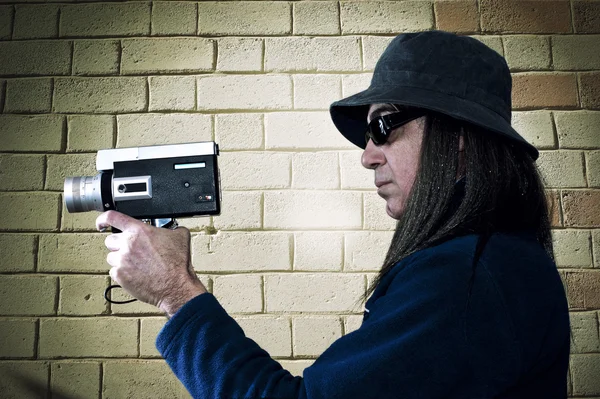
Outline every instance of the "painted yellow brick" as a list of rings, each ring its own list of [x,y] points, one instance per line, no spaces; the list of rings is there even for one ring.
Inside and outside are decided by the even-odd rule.
[[[313,109],[328,110],[331,103],[341,99],[341,79],[339,75],[321,74],[293,74],[294,88],[294,109]]]
[[[508,65],[511,71],[536,70],[550,70],[550,46],[549,37],[545,36],[525,35],[508,35],[501,37],[504,43],[504,47],[506,51],[505,57]]]
[[[116,40],[74,40],[73,61],[73,75],[114,75],[119,73],[120,54],[121,46],[120,41]]]
[[[157,349],[156,350],[155,342],[159,332],[167,321],[167,317],[150,317],[141,319],[140,344],[140,357],[148,357],[152,358],[161,356]]]
[[[195,3],[180,1],[154,1],[152,7],[152,35],[196,35],[197,6]]]
[[[52,362],[51,367],[51,389],[54,395],[59,393],[66,397],[76,397],[79,399],[96,399],[100,390],[100,363],[93,361],[61,361],[59,362]]]
[[[263,119],[263,114],[219,114],[215,116],[215,139],[219,144],[221,151],[240,150],[256,150],[264,148]]]
[[[32,79],[12,79],[7,81],[6,94],[6,99],[4,113],[42,113],[51,111],[52,93],[52,79],[46,78],[36,78]]]
[[[0,154],[0,190],[10,191],[15,190],[21,191],[36,190],[42,190],[44,177],[44,155],[22,155]]]
[[[598,379],[598,375],[600,375],[600,353],[595,353],[593,354],[576,354],[571,356],[570,361],[570,366],[572,375],[573,395],[577,396],[600,395],[600,379]]]
[[[58,227],[58,214],[60,203],[60,195],[56,193],[51,193],[37,192],[31,193],[23,192],[15,193],[0,193],[0,203],[2,203],[5,214],[0,221],[0,230],[10,230],[21,231],[25,230],[48,231],[55,231]]]
[[[33,358],[35,353],[35,341],[36,321],[33,319],[2,319],[0,322],[0,334],[3,338],[0,342],[0,358]]]
[[[56,191],[63,191],[65,178],[69,177],[84,176],[94,176],[98,173],[96,169],[96,153],[88,154],[48,155],[47,160],[46,189]]]
[[[151,4],[148,2],[127,2],[125,3],[108,3],[65,5],[61,7],[60,32],[60,37],[68,37],[72,36],[81,37],[122,36],[145,36],[150,33],[151,15]]]
[[[558,267],[566,267],[587,268],[592,267],[592,255],[590,245],[590,232],[582,230],[552,230],[552,237],[555,260]]]
[[[352,192],[328,191],[269,191],[265,192],[264,205],[265,212],[264,219],[264,227],[278,229],[353,229],[360,228],[362,224],[361,208],[362,204],[362,197],[360,193]]]
[[[268,352],[271,356],[276,358],[283,357],[289,357],[292,355],[291,342],[291,335],[290,320],[286,317],[260,316],[245,316],[247,317],[238,316],[235,319],[243,329],[247,337],[251,338],[262,348]]]
[[[598,134],[598,126],[600,126],[600,111],[554,111],[553,114],[555,119],[558,136],[559,146],[561,149],[572,148],[595,149],[600,148],[600,134]]]
[[[27,5],[17,4],[15,7],[15,14],[13,38],[14,39],[54,38],[58,36],[58,30],[59,8],[57,5],[42,5],[38,4],[32,5]]]
[[[0,380],[0,392],[4,398],[31,398],[33,393],[34,397],[44,397],[47,393],[47,389],[49,366],[49,362],[31,361],[24,362],[22,361],[9,361],[5,362],[0,362],[0,375],[4,376]],[[28,380],[29,384],[23,384],[21,376],[25,376]]]
[[[552,149],[556,148],[557,142],[556,135],[554,131],[551,112],[547,111],[521,111],[521,112],[512,112],[512,121],[511,123],[514,129],[530,143],[539,149]]]
[[[138,77],[104,77],[100,78],[63,78],[55,79],[53,111],[63,113],[119,113],[143,111],[147,108],[146,99],[147,95],[146,78]]]
[[[265,38],[265,70],[278,72],[285,71],[358,71],[362,69],[360,54],[360,39],[355,37],[343,37],[329,38],[319,37],[315,38],[303,37],[285,37],[281,38]]]
[[[500,55],[504,56],[504,50],[501,36],[487,35],[469,35],[469,37],[473,38],[481,42],[495,51]]]
[[[197,232],[198,231],[205,231],[209,228],[212,228],[213,221],[213,217],[203,216],[198,216],[200,217],[182,218],[177,220],[180,226],[188,228],[191,231]]]
[[[336,340],[342,337],[342,323],[338,317],[332,316],[312,316],[314,317],[304,318],[297,317],[292,319],[293,339],[294,356],[318,356],[324,351]]]
[[[351,232],[345,233],[345,239],[344,258],[345,262],[344,267],[344,271],[376,271],[380,270],[384,260],[394,232],[386,232]]]
[[[291,154],[274,152],[223,152],[220,156],[220,168],[222,188],[226,190],[249,189],[284,188],[289,187],[290,181]]]
[[[587,180],[589,187],[593,187],[600,188],[600,151],[589,151],[585,152]]]
[[[79,234],[45,234],[40,236],[39,243],[39,251],[38,270],[44,272],[68,272],[105,273],[110,267],[106,262],[106,255],[109,253],[104,244],[105,238],[108,234],[95,234],[81,233]]]
[[[278,112],[276,113],[270,113],[265,115],[265,148],[270,149],[340,149],[355,148],[352,144],[342,136],[333,124],[328,112]]]
[[[104,298],[104,291],[108,286],[109,278],[106,276],[99,276],[82,275],[78,276],[60,276],[60,288],[58,312],[59,315],[99,315],[108,313],[108,304]]]
[[[175,144],[189,142],[208,141],[212,141],[212,124],[210,115],[194,114],[139,114],[117,115],[117,147],[129,147],[155,145]]]
[[[361,164],[361,159],[363,152],[362,150],[357,150],[353,151],[344,151],[340,152],[341,185],[342,189],[367,189],[371,190],[374,189],[374,171],[366,168]]]
[[[582,151],[541,151],[537,163],[543,177],[546,181],[548,187],[559,188],[577,188],[586,187],[587,183],[585,177],[583,167],[584,161]]]
[[[8,40],[12,38],[13,25],[14,7],[11,5],[4,5],[0,7],[0,40]]]
[[[364,70],[369,71],[373,71],[378,60],[383,52],[389,44],[394,37],[376,36],[366,36],[362,38],[362,44],[363,58]]]
[[[355,315],[344,316],[344,326],[345,334],[349,334],[349,333],[359,329],[361,325],[363,320],[363,316]]]
[[[218,40],[218,56],[216,69],[220,71],[233,72],[262,71],[263,66],[263,52],[264,44],[262,39],[256,38],[222,38]]]
[[[593,230],[592,233],[592,245],[593,247],[592,252],[593,250],[594,267],[599,268],[600,268],[600,230]]]
[[[220,232],[215,235],[198,235],[192,238],[192,261],[196,270],[204,272],[250,271],[283,270],[291,270],[291,255],[292,235],[288,233],[274,232],[260,232],[246,233]],[[239,248],[245,248],[241,252]]]
[[[260,229],[262,226],[262,192],[232,191],[224,191],[222,194],[221,213],[218,217],[214,217],[214,227],[218,230],[233,230]]]
[[[184,398],[189,399],[191,397],[164,361],[158,360],[105,361],[104,365],[103,384],[103,398],[107,399],[128,398],[167,398],[180,399]]]
[[[216,109],[221,110],[243,110],[247,109],[272,110],[290,109],[292,105],[292,82],[290,76],[278,75],[210,75],[197,78],[197,104],[198,110]]]
[[[195,109],[195,92],[196,78],[189,76],[155,76],[149,78],[150,97],[149,98],[149,111],[190,111]]]
[[[30,41],[6,41],[0,43],[0,54],[2,54],[2,63],[0,63],[0,75],[16,75],[20,76],[43,75],[69,75],[71,72],[71,43],[68,41],[50,40],[34,40]]]
[[[594,70],[600,68],[600,35],[556,35],[551,37],[552,43],[552,48],[553,70]]]
[[[62,149],[63,133],[65,130],[65,116],[57,115],[27,116],[13,115],[4,115],[0,117],[0,146],[0,151],[12,151],[27,152],[31,151],[58,152]]]
[[[73,358],[96,357],[134,357],[138,355],[138,320],[133,318],[102,317],[104,318],[46,318],[40,320],[39,351],[40,358],[68,357]]]
[[[2,252],[0,259],[0,272],[34,272],[36,251],[36,244],[37,236],[26,234],[0,234],[0,252]]]
[[[97,231],[95,227],[95,222],[96,218],[100,215],[100,212],[94,211],[78,213],[69,213],[65,205],[63,199],[61,217],[61,231],[71,232],[74,231],[85,231],[89,232],[93,231]]]
[[[430,3],[417,1],[398,2],[378,1],[348,1],[340,3],[340,8],[341,28],[342,34],[353,34],[394,33],[422,31],[430,30],[434,28],[433,19],[433,11]]]
[[[306,1],[302,2],[297,2],[293,3],[293,33],[296,35],[337,35],[340,33],[339,12],[337,2],[329,1]]]
[[[116,133],[116,118],[111,115],[73,115],[68,117],[68,129],[67,152],[84,152],[97,151],[101,149],[109,149],[113,147],[113,140]]]
[[[0,303],[6,304],[0,310],[0,314],[8,316],[45,315],[51,315],[55,314],[58,278],[54,277],[32,276],[0,276]]]
[[[574,312],[570,313],[571,331],[573,332],[571,348],[571,353],[577,354],[581,353],[600,352],[600,340],[598,334],[598,324],[597,313],[595,312]]]
[[[265,275],[265,302],[266,312],[332,312],[355,311],[354,304],[365,289],[365,281],[363,275],[339,273],[320,273],[316,274],[300,273],[288,274]]]
[[[341,270],[343,250],[343,234],[339,232],[298,232],[294,234],[294,260],[293,269],[299,271],[337,271]]]
[[[213,289],[213,293],[217,299],[227,312],[231,314],[236,313],[261,313],[263,308],[262,291],[262,277],[259,275],[240,274],[238,275],[216,276],[214,280]]]
[[[339,161],[337,152],[301,152],[293,154],[292,159],[292,187],[298,189],[338,189],[340,186],[340,180]]]
[[[362,91],[368,88],[370,84],[372,76],[372,73],[366,73],[360,74],[346,75],[342,76],[342,92],[344,97],[347,97]]]
[[[213,69],[213,62],[215,45],[213,40],[201,38],[146,38],[142,39],[122,39],[121,74],[128,74],[205,72]]]
[[[397,221],[389,216],[386,211],[386,202],[375,192],[363,193],[364,203],[364,229],[369,230],[395,230]]]
[[[198,35],[282,35],[291,33],[291,12],[289,3],[276,1],[262,1],[258,2],[246,1],[227,3],[212,1],[198,3]]]
[[[305,369],[311,366],[314,362],[314,360],[307,359],[305,360],[282,360],[284,359],[278,361],[284,369],[288,371],[293,375],[302,377]]]

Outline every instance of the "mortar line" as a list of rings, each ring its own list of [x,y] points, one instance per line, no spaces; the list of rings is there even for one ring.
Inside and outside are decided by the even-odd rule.
[[[102,399],[103,397],[103,390],[104,368],[104,362],[99,362],[99,384],[98,399]]]
[[[50,363],[48,363],[48,376],[46,393],[46,397],[50,399],[52,399],[52,391],[51,387],[52,373],[52,364]]]
[[[575,30],[574,10],[573,0],[571,0],[569,2],[570,6],[571,28],[571,32],[569,33],[577,33]]]

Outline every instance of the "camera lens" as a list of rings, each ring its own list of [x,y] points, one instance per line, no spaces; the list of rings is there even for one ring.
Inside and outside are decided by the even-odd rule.
[[[102,178],[103,172],[95,176],[87,176],[69,177],[65,179],[64,188],[64,194],[65,202],[68,212],[72,213],[85,212],[93,210],[103,212],[106,208],[104,203],[112,204],[112,196],[110,192],[102,194]]]

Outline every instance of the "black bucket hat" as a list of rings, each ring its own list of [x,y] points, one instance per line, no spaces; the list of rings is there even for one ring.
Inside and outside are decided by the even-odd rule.
[[[469,122],[510,139],[526,148],[534,160],[538,159],[539,151],[511,127],[511,100],[512,80],[507,63],[501,55],[476,39],[438,30],[401,34],[392,40],[376,64],[370,85],[366,90],[331,104],[330,115],[337,129],[351,142],[361,148],[366,148],[365,136],[369,105],[376,103],[391,103],[437,111],[457,119]]]

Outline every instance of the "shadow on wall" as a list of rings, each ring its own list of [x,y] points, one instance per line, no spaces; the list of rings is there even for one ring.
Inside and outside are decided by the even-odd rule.
[[[26,375],[11,370],[7,370],[3,377],[10,381],[9,385],[17,386],[26,394],[28,398],[43,398],[50,397],[50,393],[53,399],[81,399],[75,396],[69,395],[62,392],[54,390],[55,391],[50,392],[45,384],[40,383],[39,381]]]

